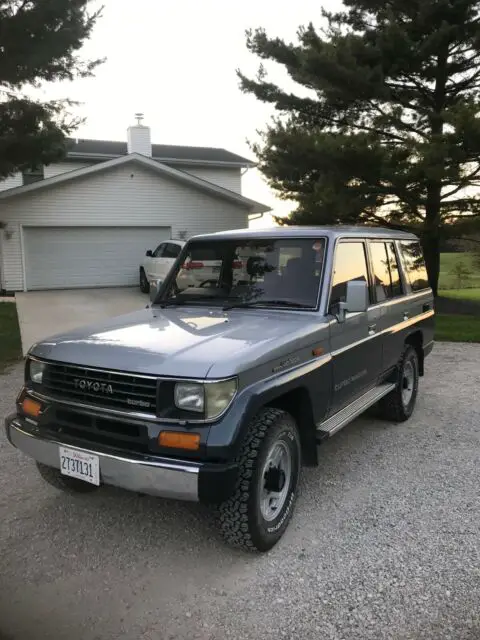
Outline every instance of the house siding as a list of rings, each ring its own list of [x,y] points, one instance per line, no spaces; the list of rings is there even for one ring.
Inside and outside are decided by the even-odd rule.
[[[63,163],[54,163],[44,167],[44,178],[46,179],[60,174],[89,166],[92,163],[70,162],[65,162]],[[5,191],[5,190],[18,187],[23,186],[22,172],[19,172],[1,181],[0,182],[0,191]]]
[[[0,191],[5,191],[5,190],[17,187],[22,186],[23,182],[22,181],[22,173],[17,173],[0,181]]]
[[[60,174],[90,166],[93,163],[83,162],[64,162],[60,163],[53,163],[49,165],[44,167],[44,178],[46,179]]]
[[[21,235],[23,226],[157,226],[172,226],[172,237],[178,237],[178,233],[185,230],[188,237],[198,234],[248,226],[248,212],[245,208],[201,192],[187,185],[157,175],[137,166],[123,166],[80,179],[18,197],[0,204],[2,221],[9,222],[13,233],[10,239],[3,238],[3,268],[4,288],[10,291],[23,290],[24,282]]]
[[[238,168],[219,168],[185,166],[187,167],[171,165],[175,168],[178,168],[190,174],[212,183],[230,190],[236,193],[241,193],[241,170]]]

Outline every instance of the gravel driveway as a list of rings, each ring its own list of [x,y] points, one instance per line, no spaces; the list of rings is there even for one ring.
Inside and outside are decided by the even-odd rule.
[[[157,500],[107,488],[92,496],[67,497],[40,481],[32,462],[7,445],[3,432],[0,437],[0,640],[219,639],[412,640],[478,640],[480,636],[480,510],[479,487],[480,453],[480,346],[439,344],[429,359],[416,412],[410,422],[396,426],[364,416],[321,447],[321,466],[304,471],[302,494],[293,520],[283,540],[269,554],[254,557],[222,546],[209,511],[201,506]],[[0,380],[0,414],[8,412],[21,381],[21,366]]]

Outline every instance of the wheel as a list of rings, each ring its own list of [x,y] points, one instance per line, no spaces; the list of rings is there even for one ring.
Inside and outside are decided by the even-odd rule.
[[[252,420],[238,457],[239,471],[233,495],[219,506],[220,526],[221,532],[226,542],[232,545],[254,551],[266,551],[273,547],[283,535],[292,516],[297,493],[301,464],[301,448],[298,430],[293,417],[281,410],[274,408],[265,408]]]
[[[150,291],[150,285],[146,276],[145,272],[143,268],[141,268],[140,271],[140,289],[142,293],[147,293],[147,295]]]
[[[399,379],[396,388],[379,402],[381,417],[396,422],[403,422],[409,419],[413,412],[415,407],[418,392],[419,376],[419,365],[417,351],[412,347],[407,345],[403,353],[398,366],[399,372]]]
[[[36,464],[40,474],[45,481],[56,488],[68,493],[90,493],[100,488],[95,485],[83,481],[78,479],[62,475],[58,469],[47,466],[38,462]]]

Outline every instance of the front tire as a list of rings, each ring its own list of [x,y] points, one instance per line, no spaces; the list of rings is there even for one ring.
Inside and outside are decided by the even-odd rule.
[[[283,535],[292,516],[296,499],[301,466],[301,449],[299,433],[294,419],[287,412],[274,408],[264,408],[251,422],[238,458],[239,471],[233,495],[219,506],[220,528],[225,541],[231,545],[253,551],[267,551],[273,547]]]
[[[38,462],[36,464],[39,472],[43,479],[52,486],[67,493],[73,494],[78,493],[90,493],[97,490],[99,487],[81,480],[62,475],[58,469],[50,467]]]
[[[412,346],[407,345],[403,353],[398,366],[399,376],[396,388],[384,398],[380,402],[380,409],[381,415],[384,419],[399,423],[408,420],[413,413],[415,406],[418,393],[419,379],[419,362],[416,350]]]
[[[140,271],[140,281],[139,279],[141,293],[146,293],[147,295],[150,291],[150,285],[146,276],[146,274],[143,268],[141,268]]]

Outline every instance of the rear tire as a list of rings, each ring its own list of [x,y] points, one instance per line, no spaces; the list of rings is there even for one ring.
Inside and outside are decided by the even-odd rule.
[[[90,493],[98,489],[99,487],[81,480],[62,475],[58,469],[47,466],[38,462],[36,464],[40,474],[45,481],[54,487],[67,493]]]
[[[238,457],[239,469],[236,485],[233,495],[219,506],[220,528],[224,539],[228,544],[248,550],[264,552],[272,548],[283,535],[292,516],[296,499],[301,465],[301,449],[299,433],[294,419],[287,412],[274,408],[265,408],[259,412],[250,425]]]
[[[398,366],[399,375],[396,388],[379,402],[380,416],[384,419],[399,423],[408,420],[413,413],[415,406],[418,393],[419,377],[419,362],[416,350],[411,345],[406,345]]]
[[[142,293],[144,293],[148,294],[150,291],[150,285],[146,276],[146,274],[143,268],[141,268],[140,271],[140,289]]]

